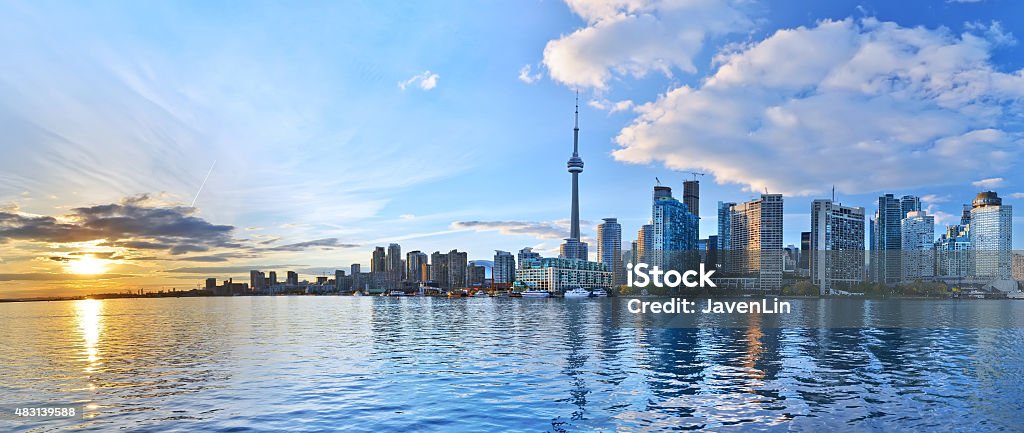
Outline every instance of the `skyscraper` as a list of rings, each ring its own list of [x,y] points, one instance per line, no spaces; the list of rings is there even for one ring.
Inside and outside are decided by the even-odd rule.
[[[597,253],[599,262],[604,263],[612,274],[612,284],[616,286],[622,285],[625,281],[625,277],[622,259],[622,234],[621,227],[616,218],[604,218],[603,223],[598,225]]]
[[[506,251],[496,250],[493,260],[492,275],[492,282],[496,285],[507,285],[513,283],[515,279],[515,275],[516,263],[515,258],[511,253]]]
[[[459,252],[456,248],[447,253],[448,263],[448,289],[460,289],[466,287],[467,283],[467,276],[468,256],[466,252]]]
[[[725,235],[729,237],[729,247],[726,260],[726,269],[728,273],[742,277],[756,277],[759,289],[766,291],[775,291],[781,288],[784,255],[783,246],[783,198],[781,194],[762,194],[759,199],[729,206],[728,211],[729,225]]]
[[[692,268],[696,260],[699,219],[689,211],[686,205],[672,197],[670,187],[655,186],[652,203],[652,234],[651,251],[647,254],[649,262],[652,266],[658,266],[663,269],[675,269],[681,272]]]
[[[523,266],[526,261],[536,259],[540,259],[541,255],[533,251],[532,247],[525,247],[518,252],[518,269],[522,269]]]
[[[886,194],[879,197],[875,217],[872,221],[871,263],[874,282],[889,284],[897,284],[902,280],[901,255],[902,244],[901,237],[901,221],[905,217],[904,208],[912,208],[914,201],[906,196],[902,199],[895,198],[893,194]]]
[[[263,272],[256,270],[250,270],[250,288],[254,291],[260,291],[266,288],[266,280],[265,275]]]
[[[401,248],[399,244],[391,243],[387,248],[386,259],[385,263],[388,283],[392,285],[392,288],[396,287],[398,283],[402,281],[404,272],[403,259],[401,253]]]
[[[687,205],[689,212],[696,216],[700,217],[699,210],[699,181],[695,180],[683,181],[683,203]]]
[[[636,258],[633,263],[649,263],[649,256],[652,250],[653,234],[653,224],[644,224],[638,231],[636,245],[634,249]]]
[[[730,222],[730,209],[736,203],[718,201],[717,206],[718,218],[717,223],[718,245],[718,250],[721,252],[730,250],[731,246],[729,234]],[[719,253],[719,264],[725,269],[728,255]]]
[[[972,202],[970,229],[970,237],[973,256],[973,275],[979,278],[998,280],[1010,280],[1012,276],[1012,253],[1011,249],[1012,235],[1012,206],[1002,204],[1002,199],[993,191],[980,192]]]
[[[350,273],[352,281],[352,286],[353,290],[360,290],[364,289],[360,264],[350,264]]]
[[[574,125],[573,153],[567,163],[568,170],[572,177],[572,182],[570,234],[560,248],[560,253],[561,257],[566,258],[584,260],[588,260],[588,247],[586,243],[580,241],[579,205],[578,182],[578,175],[583,172],[584,164],[583,160],[579,156],[578,148],[579,144],[578,101],[578,94],[577,97]]]
[[[906,216],[901,222],[901,253],[902,281],[911,282],[918,280],[930,280],[935,274],[934,239],[934,216],[927,215],[925,211],[909,211]]]
[[[811,231],[809,235],[809,266],[812,283],[818,285],[822,295],[831,294],[833,288],[847,288],[864,280],[865,223],[865,208],[844,206],[829,199],[819,199],[812,202],[811,213]]]
[[[417,249],[406,254],[406,277],[409,281],[422,282],[422,269],[424,264],[427,264],[428,256]]]
[[[386,251],[384,247],[377,246],[372,253],[371,266],[370,272],[373,274],[378,274],[386,272]]]
[[[444,289],[449,289],[448,256],[446,254],[436,251],[430,255],[430,279],[440,287]]]
[[[286,278],[286,284],[293,287],[298,286],[298,275],[296,272],[292,271],[287,271]]]
[[[935,243],[936,265],[936,275],[942,277],[969,277],[971,267],[969,223],[970,219],[968,210],[966,220],[969,224],[961,225],[949,225],[946,230]],[[966,221],[962,217],[961,221]]]
[[[909,195],[905,195],[900,198],[901,214],[904,218],[910,212],[921,211],[921,201],[920,197],[916,196]]]

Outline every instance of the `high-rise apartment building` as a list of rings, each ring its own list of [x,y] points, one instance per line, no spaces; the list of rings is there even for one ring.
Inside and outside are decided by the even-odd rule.
[[[783,245],[783,198],[781,194],[762,194],[759,199],[729,206],[728,211],[728,227],[724,235],[728,237],[729,250],[722,252],[727,256],[725,260],[727,273],[733,276],[748,277],[756,277],[760,289],[766,291],[775,291],[781,288],[784,256]]]
[[[467,283],[467,276],[468,256],[466,252],[460,252],[455,248],[446,255],[448,259],[448,289],[460,289],[466,287]]]
[[[495,286],[502,285],[507,285],[513,283],[515,279],[516,262],[515,257],[511,253],[506,251],[496,250],[493,260],[492,275],[492,281]]]
[[[652,203],[652,232],[651,251],[646,254],[650,265],[659,267],[666,270],[673,269],[681,272],[692,268],[696,263],[698,250],[697,246],[699,226],[699,217],[689,212],[687,205],[673,198],[670,187],[656,186],[654,191]]]
[[[435,250],[430,256],[430,280],[437,284],[440,287],[444,289],[449,289],[449,262],[448,255]]]
[[[699,207],[699,181],[695,180],[683,181],[683,203],[687,205],[689,212],[698,217],[700,216]]]
[[[533,251],[532,247],[525,247],[518,252],[518,269],[521,269],[524,263],[529,260],[538,259],[542,256],[538,253]]]
[[[973,273],[974,277],[996,280],[1010,280],[1012,275],[1012,252],[1011,248],[1012,236],[1012,207],[1002,203],[1002,199],[993,191],[980,192],[972,202],[970,229],[970,236],[973,259]]]
[[[898,284],[902,279],[901,254],[902,245],[901,234],[901,221],[907,215],[902,209],[913,209],[915,201],[908,195],[899,200],[892,194],[886,194],[879,197],[874,219],[871,224],[871,267],[874,281],[886,284]]]
[[[927,215],[925,211],[909,211],[906,216],[901,222],[901,244],[902,254],[901,261],[903,282],[911,282],[919,280],[930,280],[935,276],[934,233],[934,216]]]
[[[423,282],[422,271],[424,265],[428,263],[428,256],[424,253],[418,250],[411,251],[406,254],[406,279],[415,282]]]
[[[967,225],[950,225],[935,243],[936,267],[936,275],[940,277],[966,277],[970,275],[971,264],[969,223],[970,219],[968,211]]]
[[[819,199],[812,202],[811,211],[811,230],[808,234],[809,250],[808,264],[812,283],[819,286],[821,295],[833,294],[833,289],[847,289],[864,280],[865,268],[865,211],[863,207],[855,207],[845,206],[827,199]]]
[[[597,238],[598,248],[597,252],[598,258],[598,262],[605,264],[612,274],[612,284],[618,286],[625,283],[625,275],[622,260],[622,232],[621,227],[616,218],[604,218],[603,223],[598,225],[598,240]]]

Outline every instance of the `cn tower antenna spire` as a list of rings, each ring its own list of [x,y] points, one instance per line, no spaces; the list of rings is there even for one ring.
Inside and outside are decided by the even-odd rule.
[[[570,224],[570,237],[574,242],[579,243],[580,235],[579,218],[578,175],[583,172],[584,164],[583,160],[579,156],[579,127],[578,116],[579,118],[578,89],[576,95],[576,104],[573,136],[573,153],[567,164],[567,168],[572,177],[571,221]],[[571,256],[570,258],[580,258],[586,261],[586,257]]]
[[[577,89],[576,94],[575,116],[574,121],[574,150],[573,155],[578,157],[578,144],[579,122],[578,123],[579,115],[579,93]]]

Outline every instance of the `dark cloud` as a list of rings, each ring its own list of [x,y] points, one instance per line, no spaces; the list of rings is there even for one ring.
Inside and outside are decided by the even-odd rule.
[[[0,212],[0,243],[15,240],[51,243],[63,243],[105,240],[102,246],[136,249],[163,250],[175,255],[207,251],[213,247],[242,247],[231,238],[234,227],[229,225],[216,225],[194,215],[195,207],[150,205],[151,200],[147,194],[128,198],[119,203],[76,208],[69,214],[59,219],[51,216],[31,216],[10,212]]]

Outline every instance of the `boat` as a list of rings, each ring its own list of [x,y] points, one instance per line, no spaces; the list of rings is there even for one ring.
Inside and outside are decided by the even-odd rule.
[[[608,297],[608,295],[607,291],[601,288],[597,288],[592,291],[589,296],[592,297]]]
[[[545,298],[550,297],[550,293],[548,291],[535,289],[530,289],[522,292],[522,298]]]
[[[572,289],[565,292],[564,295],[565,298],[586,298],[591,296],[591,292],[581,287],[576,288]]]
[[[357,291],[353,293],[352,296],[364,296],[362,292],[361,291]]]
[[[406,295],[403,291],[399,290],[391,290],[385,294],[386,296],[395,297],[406,296]]]
[[[488,297],[488,293],[482,290],[478,290],[474,295],[474,297],[480,298],[484,298]]]

